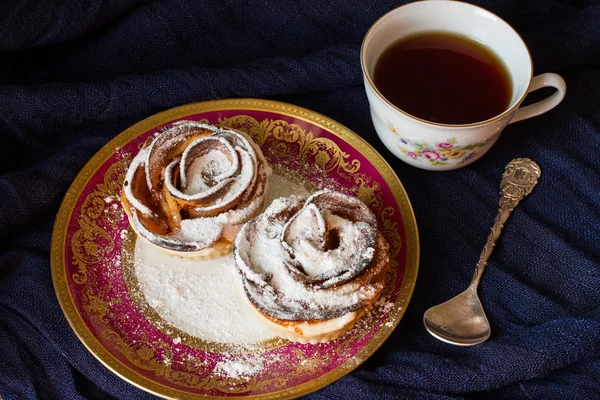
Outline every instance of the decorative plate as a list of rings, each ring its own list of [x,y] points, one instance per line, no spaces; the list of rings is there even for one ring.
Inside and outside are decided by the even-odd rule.
[[[53,234],[51,258],[53,282],[60,305],[73,330],[90,352],[108,368],[125,380],[149,392],[167,398],[195,399],[200,398],[237,397],[276,399],[299,397],[323,387],[355,369],[381,346],[398,324],[409,302],[417,277],[419,249],[416,221],[406,193],[394,171],[373,148],[353,132],[329,118],[300,107],[273,101],[250,99],[236,99],[205,102],[183,106],[157,114],[138,123],[115,137],[88,162],[70,187],[59,210]],[[316,345],[291,343],[281,339],[268,340],[261,349],[252,350],[252,355],[265,367],[253,375],[219,374],[216,366],[225,359],[234,360],[249,354],[237,354],[225,343],[207,341],[163,326],[151,307],[140,306],[140,299],[131,290],[131,257],[123,256],[134,247],[136,239],[118,199],[127,166],[145,139],[163,125],[181,119],[198,120],[239,129],[248,133],[262,149],[269,163],[294,171],[319,188],[330,187],[355,195],[368,204],[377,216],[380,228],[391,247],[391,268],[387,275],[383,307],[375,307],[356,327],[336,341]]]

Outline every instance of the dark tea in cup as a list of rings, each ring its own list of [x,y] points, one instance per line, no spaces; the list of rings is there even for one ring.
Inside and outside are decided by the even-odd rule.
[[[512,85],[509,73],[502,60],[491,50],[484,45],[472,39],[454,33],[433,31],[417,33],[400,39],[383,51],[376,64],[374,72],[374,83],[383,96],[401,110],[417,118],[441,124],[469,124],[487,120],[501,114],[509,107],[512,95]]]

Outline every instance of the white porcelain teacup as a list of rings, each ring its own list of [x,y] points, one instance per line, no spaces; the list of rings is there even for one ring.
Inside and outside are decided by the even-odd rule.
[[[558,74],[546,73],[533,77],[533,68],[530,53],[522,39],[512,27],[492,13],[476,6],[456,1],[438,0],[425,0],[401,6],[389,12],[376,21],[365,36],[361,51],[361,61],[366,91],[375,128],[381,140],[390,151],[404,162],[423,169],[436,170],[451,170],[465,166],[475,161],[488,151],[498,138],[502,130],[510,123],[533,117],[546,112],[558,105],[565,96],[566,88],[564,80]],[[480,122],[462,125],[450,125],[431,122],[410,115],[395,106],[382,95],[374,84],[373,73],[379,57],[393,43],[406,36],[429,31],[443,31],[466,36],[486,45],[504,62],[512,81],[512,94],[509,106],[504,112],[490,119]],[[519,108],[528,93],[547,86],[553,87],[558,90],[547,98],[536,103]]]

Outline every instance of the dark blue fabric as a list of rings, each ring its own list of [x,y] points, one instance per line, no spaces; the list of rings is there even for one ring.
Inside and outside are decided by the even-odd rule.
[[[71,331],[56,301],[50,277],[49,252],[53,219],[66,189],[82,166],[104,143],[132,124],[159,111],[187,103],[216,98],[257,97],[282,100],[307,107],[334,118],[363,136],[385,156],[402,180],[413,203],[420,230],[421,263],[417,287],[404,319],[391,337],[375,355],[354,372],[309,397],[313,399],[391,399],[406,398],[459,399],[463,398],[600,399],[600,2],[589,0],[481,0],[476,3],[502,16],[520,32],[533,54],[536,73],[554,71],[565,77],[569,89],[564,103],[544,116],[509,126],[491,151],[482,160],[455,172],[437,173],[414,169],[395,159],[378,140],[372,126],[361,80],[359,49],[362,37],[375,19],[400,3],[389,0],[255,1],[140,1],[8,0],[0,3],[0,324],[0,395],[4,399],[147,399],[153,397],[121,380],[96,362]],[[437,341],[426,333],[421,322],[424,310],[460,292],[468,282],[495,213],[499,180],[505,164],[517,155],[531,157],[541,165],[544,174],[538,186],[511,216],[484,276],[480,293],[494,332],[486,344],[460,349]]]

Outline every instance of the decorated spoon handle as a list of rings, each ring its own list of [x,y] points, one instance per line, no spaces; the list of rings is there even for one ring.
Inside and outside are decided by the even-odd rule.
[[[523,198],[531,193],[541,175],[541,170],[538,164],[530,159],[526,158],[517,158],[509,162],[506,167],[501,182],[501,197],[499,201],[499,209],[487,240],[476,267],[474,275],[471,282],[470,287],[476,288],[486,267],[492,251],[506,221],[513,210]]]

